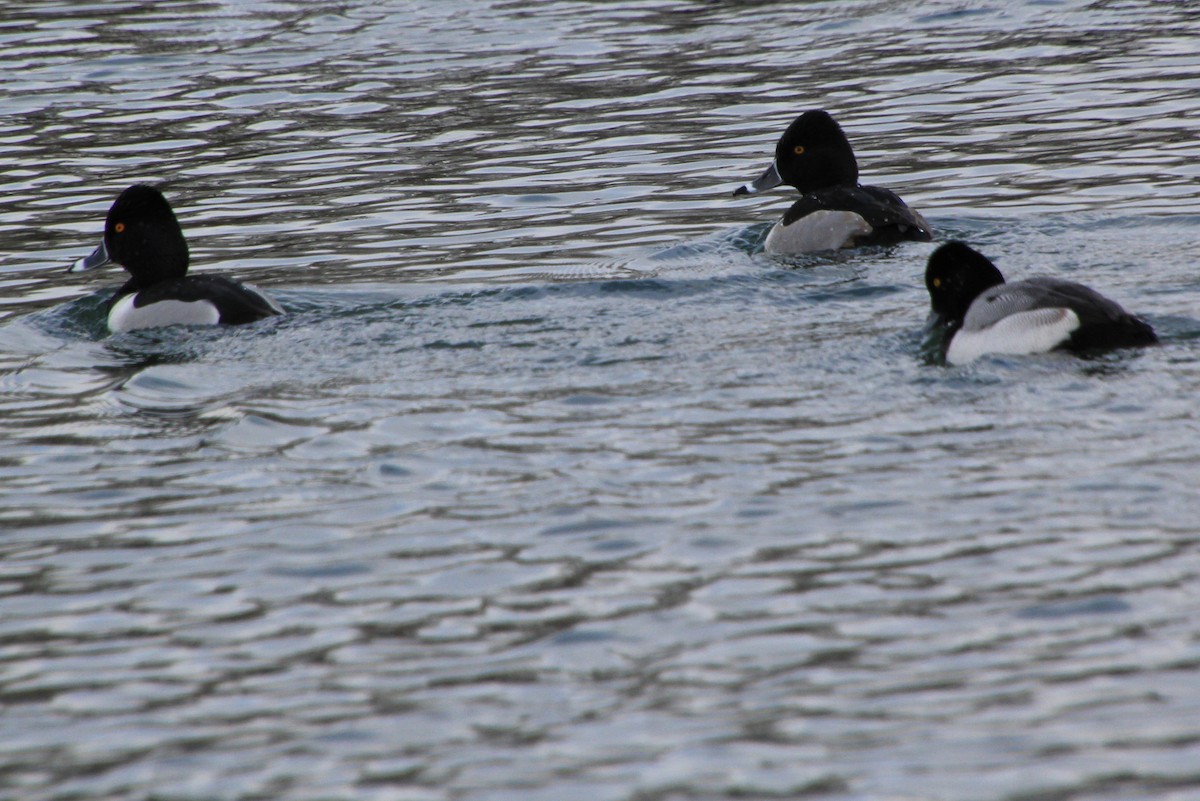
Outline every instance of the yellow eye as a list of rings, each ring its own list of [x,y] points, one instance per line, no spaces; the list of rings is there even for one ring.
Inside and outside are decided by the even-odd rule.
[[[801,145],[794,146],[794,153],[797,155],[801,155],[805,152],[805,148]]]
[[[119,221],[114,227],[115,233],[122,233],[125,229],[125,224]]]
[[[934,278],[932,281],[932,285],[936,288],[940,287],[942,282],[940,278]]]

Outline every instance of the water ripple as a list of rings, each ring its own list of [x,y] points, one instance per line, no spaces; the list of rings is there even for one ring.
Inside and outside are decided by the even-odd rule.
[[[12,0],[0,25],[0,229],[2,442],[0,446],[0,774],[20,797],[566,799],[1185,797],[1197,789],[1194,603],[1197,349],[1197,106],[1199,14],[1185,3],[965,1],[916,9],[893,1],[713,4],[690,0],[582,2],[78,3]],[[1149,317],[1164,346],[1083,360],[1057,354],[944,368],[922,353],[924,243],[781,260],[760,251],[787,193],[734,201],[731,189],[763,169],[786,122],[804,107],[831,108],[854,141],[864,180],[893,187],[928,216],[940,236],[971,239],[1014,277],[1047,272],[1086,281]],[[290,314],[253,327],[107,334],[102,310],[118,274],[66,276],[65,265],[95,246],[114,193],[138,180],[163,183],[188,234],[195,270],[230,273],[272,289]]]

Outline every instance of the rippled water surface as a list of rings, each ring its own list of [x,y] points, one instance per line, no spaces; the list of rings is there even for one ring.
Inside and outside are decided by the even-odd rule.
[[[686,0],[591,2],[58,2],[7,0],[0,27],[0,798],[375,799],[490,801],[748,799],[1200,799],[1200,425],[1200,7],[1144,0],[714,3]],[[1088,282],[1151,320],[1164,345],[1084,359],[1059,354],[941,367],[923,349],[925,243],[779,261],[760,252],[768,226],[789,204],[784,190],[737,201],[729,193],[766,166],[779,132],[801,109],[831,109],[855,144],[865,181],[895,188],[946,238],[972,241],[1013,277],[1045,272]],[[290,314],[246,328],[106,334],[101,305],[121,279],[115,270],[68,276],[63,268],[97,244],[112,197],[135,180],[162,184],[188,233],[195,271],[229,273],[269,289]]]

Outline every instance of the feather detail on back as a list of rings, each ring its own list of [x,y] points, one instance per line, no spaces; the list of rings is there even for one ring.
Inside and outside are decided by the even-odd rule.
[[[869,186],[834,186],[806,193],[790,207],[780,223],[785,227],[816,211],[825,210],[854,212],[864,219],[872,229],[893,229],[894,238],[927,241],[931,238],[929,226],[921,215],[912,209],[895,193],[883,187]]]

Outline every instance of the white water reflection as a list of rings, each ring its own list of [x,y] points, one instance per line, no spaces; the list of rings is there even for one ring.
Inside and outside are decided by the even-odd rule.
[[[20,797],[556,799],[1161,797],[1195,791],[1197,698],[1192,688],[1196,398],[1198,14],[1185,4],[1083,2],[831,3],[438,3],[8,3],[0,29],[3,277],[0,469],[0,771]],[[1154,322],[1164,346],[1098,358],[996,359],[958,370],[927,364],[920,347],[926,244],[777,262],[756,251],[788,193],[731,199],[800,108],[831,108],[855,144],[865,180],[892,187],[927,215],[940,236],[970,239],[1014,277],[1049,271],[1093,284]],[[119,276],[67,277],[64,266],[93,246],[115,191],[137,179],[164,183],[188,234],[196,269],[229,272],[271,289],[292,314],[248,329],[106,336],[99,307]]]

